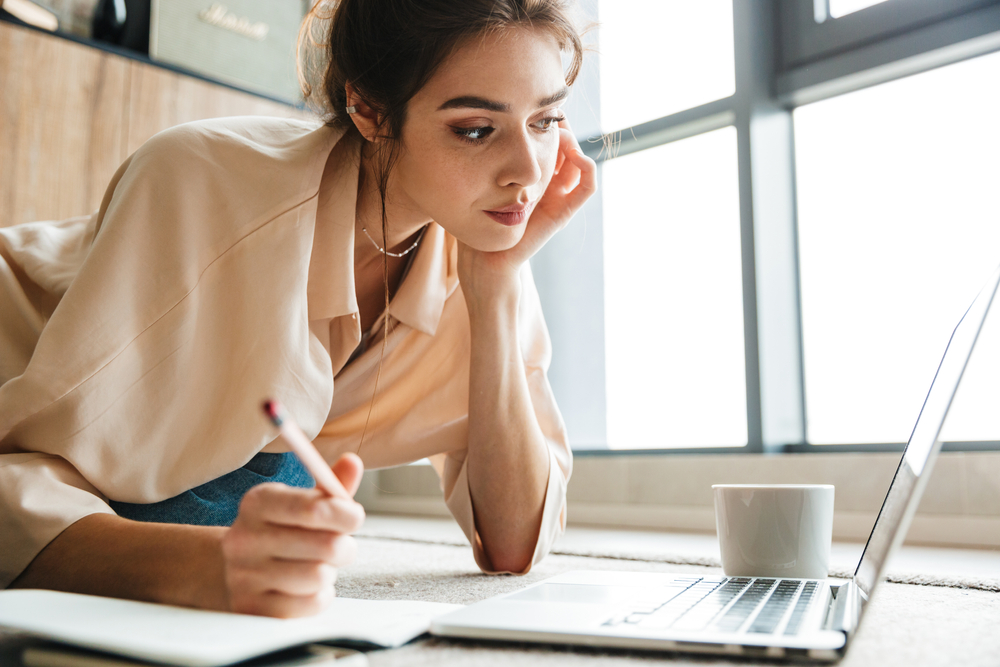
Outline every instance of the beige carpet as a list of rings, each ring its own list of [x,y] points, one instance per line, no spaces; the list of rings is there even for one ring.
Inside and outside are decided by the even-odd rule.
[[[958,665],[971,667],[1000,665],[1000,594],[984,590],[888,583],[880,587],[842,666],[898,666],[912,667]],[[405,539],[358,537],[359,552],[356,564],[340,572],[337,594],[345,597],[379,599],[412,599],[469,604],[500,593],[513,591],[539,580],[571,569],[612,569],[638,571],[719,572],[714,568],[695,565],[559,554],[552,554],[524,577],[482,575],[475,566],[468,545],[432,544]],[[371,667],[422,666],[465,666],[478,667],[520,665],[607,667],[637,663],[645,665],[743,665],[775,663],[738,661],[673,654],[591,650],[560,647],[445,640],[425,637],[399,649],[369,652]],[[18,666],[16,639],[0,637],[0,666]]]
[[[918,667],[927,665],[1000,666],[1000,594],[984,590],[888,583],[880,587],[842,666],[850,667],[866,665]],[[611,569],[639,571],[718,572],[715,568],[613,558],[552,554],[524,577],[480,575],[466,546],[421,543],[409,540],[360,537],[358,563],[342,571],[337,591],[345,597],[388,599],[416,599],[467,604],[573,569]],[[407,665],[459,666],[524,665],[581,665],[597,667],[630,664],[759,664],[752,662],[662,654],[510,645],[425,638],[400,649],[369,653],[372,667]]]
[[[639,550],[619,546],[611,541],[605,544],[595,543],[582,544],[578,541],[574,543],[557,542],[550,554],[555,555],[581,556],[618,560],[675,565],[691,565],[713,568],[722,568],[718,558],[699,554],[672,553],[668,550],[651,553],[649,549]],[[886,580],[890,582],[1000,592],[1000,576],[942,575],[926,571],[908,571],[894,569],[891,565]],[[371,528],[366,525],[358,536],[396,541],[464,547],[468,544],[464,537],[451,534],[458,531],[440,531],[436,534],[431,533],[426,537],[419,536],[424,527],[415,521],[416,527],[399,530],[396,526]],[[849,565],[845,563],[831,563],[829,577],[848,579],[853,576],[858,556]]]

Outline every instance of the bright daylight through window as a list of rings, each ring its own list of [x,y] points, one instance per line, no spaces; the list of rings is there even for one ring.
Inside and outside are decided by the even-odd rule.
[[[747,445],[747,426],[738,180],[735,128],[728,128],[609,160],[603,166],[603,202],[607,439],[610,449],[633,449]],[[735,92],[732,0],[600,0],[600,122],[605,131],[623,130],[643,123],[730,96]]]
[[[888,1],[886,0],[829,0],[829,10],[831,18],[838,18],[861,10]]]
[[[1000,207],[997,196],[1000,179],[1000,125],[995,121],[1000,102],[1000,54],[993,54],[796,109],[795,126],[805,382],[809,442],[818,444],[883,443],[906,441],[954,326],[1000,260]],[[996,304],[971,361],[942,438],[946,441],[1000,441],[1000,304]]]
[[[609,447],[632,449],[711,446],[741,446],[747,444],[747,426],[736,131],[730,127],[608,161],[603,166],[605,301],[605,327]]]
[[[619,130],[732,95],[735,89],[734,74],[732,0],[602,0],[599,5],[600,41],[601,118],[604,131]]]

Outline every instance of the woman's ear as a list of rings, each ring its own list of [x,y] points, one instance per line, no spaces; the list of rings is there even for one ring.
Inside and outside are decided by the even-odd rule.
[[[378,133],[380,121],[378,113],[364,102],[349,82],[345,87],[348,114],[361,135],[369,142],[376,142],[379,138]]]

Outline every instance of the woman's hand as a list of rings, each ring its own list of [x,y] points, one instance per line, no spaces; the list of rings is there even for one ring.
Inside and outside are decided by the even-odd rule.
[[[535,254],[553,235],[567,225],[573,216],[597,190],[596,175],[596,163],[583,153],[566,120],[560,122],[560,147],[553,177],[527,223],[525,233],[518,245],[502,254],[509,255],[509,261],[518,266]]]
[[[521,265],[541,249],[548,240],[569,223],[572,217],[597,190],[596,177],[596,163],[583,153],[566,120],[560,122],[559,135],[560,145],[553,176],[526,224],[524,235],[517,245],[505,251],[497,252],[479,252],[461,243],[459,249],[459,269],[460,281],[465,291],[477,291],[477,286],[487,286],[496,282],[497,272],[515,277]]]
[[[353,562],[357,547],[351,533],[359,529],[364,519],[364,509],[355,501],[327,495],[319,489],[301,489],[275,483],[254,486],[243,498],[237,519],[223,538],[222,547],[225,566],[225,580],[230,611],[287,618],[316,614],[328,605],[335,596],[336,569]],[[359,485],[363,468],[360,458],[353,454],[345,454],[331,467],[352,498]]]

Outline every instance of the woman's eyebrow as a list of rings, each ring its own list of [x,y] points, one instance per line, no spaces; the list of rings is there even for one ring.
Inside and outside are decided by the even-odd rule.
[[[498,113],[507,113],[511,111],[511,105],[507,103],[499,102],[476,96],[461,96],[448,100],[439,106],[438,111],[442,110],[458,108],[471,108],[482,109]],[[537,106],[540,108],[545,107],[565,99],[569,93],[569,88],[565,87],[556,93],[540,100]]]
[[[568,97],[570,90],[568,86],[564,86],[561,90],[554,94],[539,101],[538,106],[539,108],[549,106],[553,104],[564,100]]]

